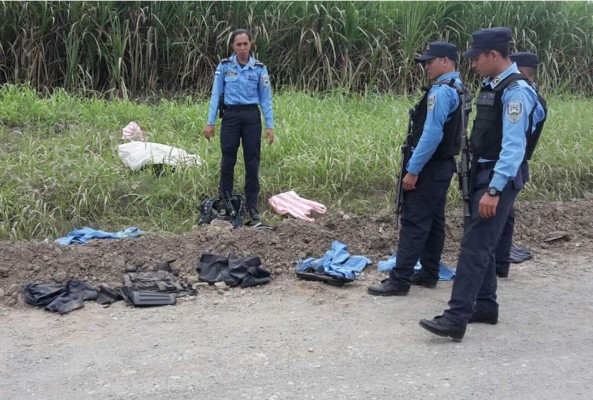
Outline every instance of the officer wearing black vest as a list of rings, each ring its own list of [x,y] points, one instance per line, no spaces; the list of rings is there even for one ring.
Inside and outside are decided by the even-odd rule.
[[[498,277],[505,278],[509,276],[510,262],[510,256],[512,244],[512,238],[514,230],[515,215],[513,207],[505,225],[502,236],[496,250],[496,272]],[[547,113],[546,101],[541,96],[538,91],[538,101],[543,108],[535,108],[532,118],[534,128],[527,138],[527,152],[525,159],[521,165],[521,174],[525,184],[530,178],[528,160],[530,160],[536,145],[542,132]],[[537,54],[530,52],[518,52],[510,55],[510,59],[516,64],[520,72],[526,77],[533,88],[537,91],[535,80],[539,60]]]
[[[476,102],[476,113],[471,136],[472,154],[470,207],[472,215],[464,219],[464,230],[449,307],[442,315],[431,320],[421,319],[420,325],[434,334],[460,340],[464,337],[468,321],[496,324],[498,320],[497,285],[495,254],[503,229],[518,193],[523,187],[520,165],[525,158],[527,133],[531,131],[530,116],[536,107],[540,107],[536,93],[509,58],[511,31],[507,28],[489,28],[473,32],[471,48],[463,54],[472,60],[472,68],[485,79]]]
[[[421,63],[428,78],[434,82],[430,88],[426,88],[424,95],[414,109],[412,131],[412,155],[406,167],[406,173],[402,182],[402,187],[405,191],[405,201],[401,215],[401,226],[395,267],[390,272],[389,278],[368,288],[369,294],[387,296],[408,294],[411,284],[421,285],[428,288],[435,288],[439,278],[439,265],[445,238],[445,208],[447,191],[456,169],[454,156],[460,153],[460,129],[462,108],[459,93],[464,90],[456,66],[458,59],[457,48],[452,44],[444,42],[431,42],[422,55],[415,58],[416,62]],[[419,259],[423,267],[419,273],[414,275],[414,267]]]

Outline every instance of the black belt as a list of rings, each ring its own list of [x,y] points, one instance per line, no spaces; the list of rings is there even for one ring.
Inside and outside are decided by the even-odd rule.
[[[493,169],[495,166],[497,161],[491,161],[489,162],[478,162],[477,165],[477,170]]]
[[[223,107],[224,110],[233,111],[241,111],[258,109],[258,105],[254,104],[242,105],[226,105],[226,103]]]

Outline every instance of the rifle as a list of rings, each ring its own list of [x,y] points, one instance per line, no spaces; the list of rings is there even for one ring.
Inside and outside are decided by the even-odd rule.
[[[464,217],[471,217],[470,198],[470,169],[471,147],[467,132],[467,116],[471,110],[471,95],[466,93],[459,96],[460,101],[461,115],[460,127],[461,131],[461,144],[462,146],[460,159],[458,167],[458,174],[459,188],[461,191],[464,209]]]
[[[222,93],[219,98],[218,113],[219,118],[223,119],[224,107],[224,93]]]
[[[396,189],[395,206],[395,227],[398,228],[399,220],[399,216],[401,213],[403,205],[405,201],[404,196],[404,191],[402,187],[403,179],[406,172],[406,166],[411,156],[411,151],[412,131],[413,123],[414,109],[409,109],[409,118],[406,138],[405,139],[401,147],[401,151],[402,153],[400,163],[400,172],[398,178],[398,184]]]

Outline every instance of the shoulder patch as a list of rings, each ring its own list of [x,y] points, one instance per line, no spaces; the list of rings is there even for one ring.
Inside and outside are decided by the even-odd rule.
[[[427,104],[427,110],[430,111],[433,109],[436,103],[436,94],[432,94],[428,97]]]
[[[263,85],[266,87],[269,87],[270,85],[270,80],[268,75],[262,75],[261,77]]]
[[[505,114],[507,119],[512,122],[515,123],[520,120],[521,117],[523,113],[524,107],[521,101],[515,100],[511,100],[507,105]]]

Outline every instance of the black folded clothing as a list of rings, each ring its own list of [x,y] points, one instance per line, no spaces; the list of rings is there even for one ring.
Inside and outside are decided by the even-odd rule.
[[[98,295],[97,290],[84,282],[73,279],[63,284],[28,284],[23,288],[22,293],[24,300],[29,304],[36,306],[43,306],[46,310],[59,313],[62,315],[76,309],[83,307],[84,300],[95,300]]]
[[[270,283],[271,279],[271,273],[261,266],[261,261],[259,257],[255,256],[244,258],[238,257],[231,254],[225,256],[208,253],[203,253],[196,269],[199,274],[199,280],[205,282],[212,284],[219,282],[224,282],[229,286],[236,286],[240,285],[242,288]]]
[[[321,273],[307,272],[301,272],[297,271],[296,274],[300,279],[314,281],[319,281],[335,286],[342,286],[347,283],[353,282],[355,280],[344,277],[341,277],[329,275]]]

